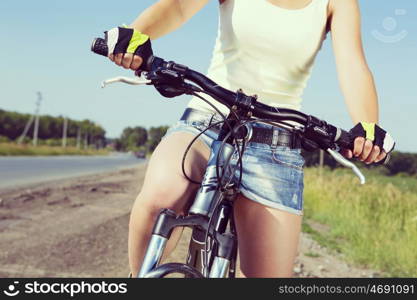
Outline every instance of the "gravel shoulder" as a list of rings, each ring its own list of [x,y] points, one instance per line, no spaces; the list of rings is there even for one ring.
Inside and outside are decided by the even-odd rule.
[[[35,185],[17,189],[0,189],[0,277],[126,277],[128,273],[127,244],[127,232],[130,209],[143,182],[146,164],[134,168],[113,172],[87,176]],[[374,277],[380,275],[376,271],[348,264],[340,256],[320,246],[307,234],[303,233],[300,241],[299,254],[294,269],[294,277]],[[170,257],[169,261],[177,261],[185,259],[190,231],[186,229],[179,244]]]

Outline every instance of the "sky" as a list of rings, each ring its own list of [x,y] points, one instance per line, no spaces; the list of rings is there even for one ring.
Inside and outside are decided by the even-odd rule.
[[[162,98],[151,86],[138,87],[121,84],[100,89],[101,80],[119,75],[130,76],[131,73],[90,52],[91,41],[95,37],[102,36],[103,31],[122,24],[130,24],[137,15],[156,1],[146,0],[102,1],[90,0],[52,0],[32,1],[0,0],[0,109],[31,113],[35,110],[36,91],[41,91],[43,95],[41,114],[64,115],[76,120],[89,119],[104,127],[108,137],[118,137],[126,126],[140,126],[147,127],[172,124],[179,118],[191,97],[187,96],[171,99]],[[416,126],[417,94],[417,0],[359,0],[362,14],[363,41],[368,63],[374,75],[379,96],[381,126],[389,131],[397,142],[397,151],[417,152]],[[218,16],[218,2],[213,0],[180,29],[153,42],[155,55],[184,64],[203,73],[207,71],[217,32]],[[353,126],[339,88],[330,38],[328,38],[317,58],[311,79],[305,92],[302,110],[348,130]]]

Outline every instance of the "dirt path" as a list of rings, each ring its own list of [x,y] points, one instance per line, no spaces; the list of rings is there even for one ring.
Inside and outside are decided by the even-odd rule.
[[[144,176],[145,164],[137,168],[115,172],[47,183],[16,190],[0,190],[0,277],[126,277],[128,273],[127,246],[127,229],[130,208],[141,186]],[[294,268],[294,275],[298,277],[371,277],[380,275],[374,271],[348,265],[338,256],[321,247],[306,234],[303,234],[300,243],[300,253]],[[185,258],[189,231],[186,231],[177,248],[169,260],[174,261]]]

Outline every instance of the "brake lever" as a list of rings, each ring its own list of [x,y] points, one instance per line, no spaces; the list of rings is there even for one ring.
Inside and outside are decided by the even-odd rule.
[[[340,153],[329,148],[329,149],[326,150],[334,159],[342,165],[346,167],[351,168],[352,170],[355,174],[360,180],[360,184],[364,185],[366,181],[365,177],[358,167],[350,161],[341,155]]]
[[[101,87],[104,88],[108,85],[119,82],[125,83],[131,85],[146,85],[152,82],[151,80],[147,79],[146,75],[148,74],[146,72],[142,72],[140,76],[130,77],[128,77],[120,76],[103,81]]]

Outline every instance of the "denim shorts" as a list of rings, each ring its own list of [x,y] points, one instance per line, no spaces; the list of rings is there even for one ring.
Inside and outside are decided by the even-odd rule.
[[[303,173],[304,159],[301,154],[301,150],[279,146],[274,149],[269,145],[260,143],[248,142],[242,158],[243,166],[242,180],[240,187],[240,192],[246,197],[251,200],[272,208],[279,209],[294,214],[299,215],[303,215]],[[198,121],[188,121],[180,120],[168,128],[164,138],[175,132],[188,132],[196,135],[207,128],[211,119],[209,118]],[[199,138],[210,148],[213,141],[217,139],[218,133],[209,129]],[[263,123],[252,123],[253,127],[271,128],[273,126]],[[235,173],[237,179],[239,176],[239,169]],[[236,153],[233,158],[237,160]],[[286,130],[284,129],[278,128],[278,130]]]

